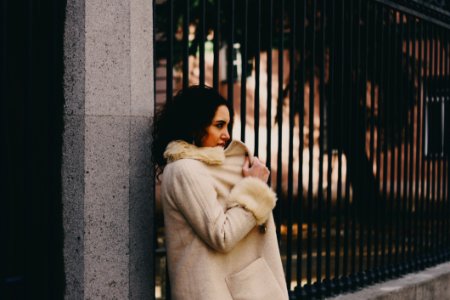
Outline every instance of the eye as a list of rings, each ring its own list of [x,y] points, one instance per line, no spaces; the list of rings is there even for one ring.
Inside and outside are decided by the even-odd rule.
[[[217,121],[219,122],[215,123],[215,126],[219,129],[221,129],[225,127],[226,126],[226,122],[222,121]]]

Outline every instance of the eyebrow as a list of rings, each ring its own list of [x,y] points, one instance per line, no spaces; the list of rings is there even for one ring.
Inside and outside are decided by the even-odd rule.
[[[223,120],[215,120],[214,122],[215,124],[222,123],[227,123],[227,121]]]

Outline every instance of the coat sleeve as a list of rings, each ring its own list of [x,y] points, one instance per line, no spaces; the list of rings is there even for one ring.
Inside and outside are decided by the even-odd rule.
[[[229,203],[236,203],[252,213],[254,216],[258,225],[264,224],[269,217],[276,202],[276,195],[266,183],[259,179],[254,177],[246,177],[234,186],[229,196]]]
[[[257,219],[254,213],[240,206],[231,207],[224,212],[223,206],[219,203],[212,179],[202,164],[196,161],[187,159],[175,162],[168,173],[164,178],[166,181],[166,189],[170,199],[196,233],[204,242],[217,251],[225,253],[229,251],[254,228],[257,223]],[[247,191],[244,187],[242,193],[247,193],[250,198],[259,196],[252,187],[248,187]],[[257,203],[257,198],[252,201]],[[242,186],[247,186],[244,182]]]

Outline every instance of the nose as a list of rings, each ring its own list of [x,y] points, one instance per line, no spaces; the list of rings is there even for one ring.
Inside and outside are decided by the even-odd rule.
[[[227,142],[230,138],[230,136],[228,130],[229,129],[225,129],[225,130],[222,135],[222,139],[226,140]]]

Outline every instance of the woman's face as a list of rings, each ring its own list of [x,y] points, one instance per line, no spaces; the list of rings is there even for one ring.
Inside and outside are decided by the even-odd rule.
[[[202,138],[201,143],[201,147],[213,147],[220,146],[225,147],[226,143],[230,138],[228,130],[228,125],[230,121],[230,114],[228,108],[224,105],[220,105],[217,109],[211,124],[205,129],[206,135]]]

